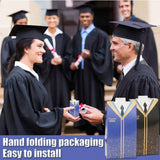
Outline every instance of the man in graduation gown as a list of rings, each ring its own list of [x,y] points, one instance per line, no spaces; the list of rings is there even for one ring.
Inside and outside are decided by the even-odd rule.
[[[125,21],[119,22],[113,22],[119,24],[116,28],[113,33],[112,42],[110,49],[113,52],[114,56],[114,61],[119,62],[122,64],[122,71],[121,78],[117,84],[117,88],[115,92],[112,100],[114,101],[116,97],[125,97],[127,101],[128,100],[138,98],[139,95],[146,95],[151,98],[158,98],[159,101],[160,99],[160,87],[156,76],[153,70],[152,69],[145,61],[142,57],[141,53],[143,52],[142,47],[143,49],[143,44],[142,44],[145,37],[145,32],[146,28],[150,27],[150,25],[144,23],[138,22]],[[98,123],[105,122],[105,112],[104,114],[101,112],[97,111],[91,107],[88,108],[88,114],[82,114],[82,117],[87,120],[93,123]]]
[[[47,38],[54,49],[57,53],[59,57],[54,57],[50,50],[49,50],[48,46],[45,45],[46,52],[43,56],[43,63],[41,64],[37,64],[35,65],[35,69],[39,75],[41,81],[45,87],[48,93],[49,97],[49,105],[50,109],[57,107],[63,108],[64,107],[69,106],[70,98],[70,90],[71,72],[69,68],[69,66],[71,62],[71,57],[72,51],[71,40],[69,36],[57,27],[59,23],[60,19],[57,9],[47,9],[46,11],[45,20],[48,26],[48,27],[44,34],[44,38]]]
[[[103,111],[105,110],[104,103],[104,84],[111,85],[112,85],[112,71],[112,56],[110,50],[109,51],[110,43],[109,38],[107,34],[101,30],[95,27],[93,23],[93,12],[89,6],[82,6],[80,9],[80,13],[79,17],[82,27],[81,31],[76,34],[73,39],[73,61],[74,61],[70,66],[71,70],[74,70],[74,83],[75,99],[79,100],[80,103],[83,103],[94,106],[94,107],[99,109],[99,110]],[[85,130],[87,134],[91,135],[95,133],[97,130],[101,135],[102,133],[103,135],[102,130],[99,126],[92,126],[86,121],[83,120],[75,124],[75,127],[78,127]],[[75,62],[80,54],[83,58],[83,59],[79,66],[75,66]]]
[[[153,32],[151,28],[147,28],[149,29],[146,29],[146,37],[144,43],[144,50],[142,56],[145,60],[149,66],[151,66],[155,73],[158,79],[158,58],[156,45]],[[133,6],[134,8],[133,0],[120,0],[119,3],[119,8],[121,13],[124,18],[124,21],[130,21],[141,22],[146,23],[146,22],[138,18],[134,15],[133,14]],[[122,66],[120,65],[118,64],[120,63],[115,62],[115,77],[118,78],[120,74]]]
[[[7,70],[9,61],[13,54],[15,54],[16,50],[16,37],[14,36],[8,36],[4,38],[2,43],[1,50],[1,79],[2,77],[1,87],[4,87],[7,76]],[[22,10],[21,10],[19,11],[18,11],[14,13],[9,15],[9,17],[12,17],[12,21],[14,25],[26,25],[28,22],[28,20],[25,14],[29,12]]]

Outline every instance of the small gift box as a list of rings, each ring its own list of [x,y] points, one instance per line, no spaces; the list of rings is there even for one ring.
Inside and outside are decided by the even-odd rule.
[[[74,100],[70,100],[70,107],[74,107],[74,109],[71,109],[69,112],[72,116],[77,117],[79,116],[79,100],[78,100],[72,99]]]

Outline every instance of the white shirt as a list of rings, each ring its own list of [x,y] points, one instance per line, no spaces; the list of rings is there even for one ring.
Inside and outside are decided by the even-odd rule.
[[[56,50],[56,43],[55,38],[58,34],[62,34],[64,32],[62,31],[58,28],[56,28],[56,33],[55,31],[54,35],[51,34],[48,29],[45,31],[45,34],[51,37],[53,42],[53,44],[52,44],[54,49]]]
[[[122,68],[124,75],[124,76],[135,66],[136,62],[137,59],[132,60],[131,62],[124,66]],[[143,59],[142,55],[140,55],[140,61],[144,60]]]
[[[36,76],[36,78],[39,82],[39,77],[37,73],[33,70],[32,70],[26,65],[19,61],[15,61],[15,65],[13,66],[17,66],[21,68],[26,71],[30,72],[35,78]]]

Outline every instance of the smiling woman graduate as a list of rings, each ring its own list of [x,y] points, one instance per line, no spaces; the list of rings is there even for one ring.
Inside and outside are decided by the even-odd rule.
[[[55,107],[59,107],[61,108],[65,107],[69,105],[71,96],[70,92],[71,72],[69,68],[69,66],[72,60],[71,59],[72,49],[71,44],[71,40],[69,36],[61,30],[58,27],[60,19],[60,16],[57,9],[47,9],[46,12],[45,17],[45,21],[47,25],[47,29],[44,34],[45,38],[47,38],[53,47],[53,49],[57,51],[58,56],[54,57],[50,50],[49,51],[48,46],[44,47],[45,49],[46,47],[46,54],[43,55],[43,63],[34,65],[34,68],[38,74],[40,78],[41,83],[42,82],[46,89],[48,93],[49,97],[49,106],[47,106],[51,109]]]
[[[79,117],[75,118],[70,115],[68,111],[72,108],[71,107],[63,108],[65,109],[57,108],[50,111],[47,107],[48,105],[48,97],[47,92],[39,80],[38,74],[33,70],[34,63],[43,63],[42,56],[45,52],[43,38],[43,34],[47,27],[38,26],[22,25],[17,25],[13,27],[13,28],[10,34],[11,35],[17,36],[16,41],[16,55],[12,57],[9,66],[9,75],[6,82],[4,92],[4,103],[0,119],[0,134],[5,135],[34,135],[61,134],[61,123],[63,115],[67,119],[72,121],[76,121],[80,119]]]

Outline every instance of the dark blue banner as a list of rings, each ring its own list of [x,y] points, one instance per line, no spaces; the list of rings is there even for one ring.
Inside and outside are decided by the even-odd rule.
[[[50,159],[59,160],[87,160],[91,159],[93,160],[97,160],[97,156],[99,160],[105,160],[104,141],[104,136],[0,136],[0,160],[5,159],[13,160],[20,159],[39,159],[52,160]]]
[[[104,136],[0,136],[0,160],[15,160],[19,159],[26,160],[30,160],[34,159],[39,160],[72,160],[106,160],[105,155],[105,149]],[[150,155],[148,156],[139,156],[135,159],[142,160],[156,160],[160,159],[160,155]],[[132,160],[132,158],[131,158],[127,160]]]

